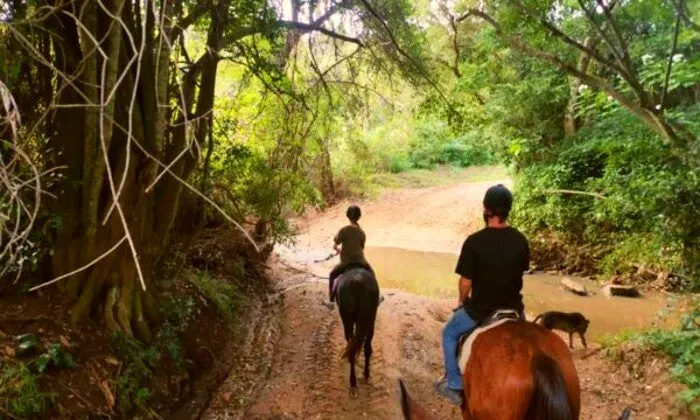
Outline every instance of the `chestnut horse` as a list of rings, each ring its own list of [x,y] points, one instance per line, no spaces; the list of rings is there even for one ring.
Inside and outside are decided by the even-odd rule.
[[[343,356],[350,362],[350,381],[351,391],[356,389],[355,363],[357,354],[363,346],[365,359],[364,370],[364,378],[369,380],[370,372],[370,359],[372,352],[372,341],[377,310],[379,303],[379,287],[375,277],[370,271],[361,267],[349,269],[336,278],[335,283],[337,302],[344,329],[345,338],[348,343]]]
[[[461,410],[463,419],[488,420],[494,419],[505,420],[535,419],[540,420],[572,420],[580,418],[580,388],[579,381],[569,349],[560,337],[539,325],[524,321],[513,321],[501,324],[482,333],[474,341],[470,357],[463,375],[463,382],[465,386],[465,398]],[[405,419],[431,419],[432,414],[413,403],[401,381],[402,407]]]

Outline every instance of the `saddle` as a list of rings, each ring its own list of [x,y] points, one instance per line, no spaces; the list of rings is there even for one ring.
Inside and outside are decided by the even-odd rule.
[[[336,276],[332,286],[332,294],[336,294],[339,285],[342,281],[342,275],[350,270],[358,268],[362,268],[367,270],[373,273],[372,268],[367,264],[359,262],[354,262],[350,263],[340,269]]]
[[[490,329],[498,326],[506,322],[518,321],[524,319],[519,311],[511,309],[502,309],[496,311],[489,317],[485,320],[474,330],[469,334],[461,337],[458,346],[458,358],[460,370],[463,374],[464,372],[471,353],[471,349],[478,335]]]

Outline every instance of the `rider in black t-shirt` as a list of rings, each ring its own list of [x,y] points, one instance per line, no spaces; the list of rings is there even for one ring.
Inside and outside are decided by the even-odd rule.
[[[456,269],[459,278],[459,295],[461,306],[447,323],[443,331],[443,348],[445,361],[446,377],[435,383],[436,391],[458,405],[462,405],[462,392],[463,386],[457,358],[457,348],[460,337],[470,333],[477,325],[499,309],[513,309],[522,313],[524,309],[521,292],[523,272],[529,268],[529,249],[527,240],[517,229],[510,227],[507,221],[512,205],[512,195],[507,188],[500,184],[488,189],[483,202],[486,227],[468,237],[463,245]]]

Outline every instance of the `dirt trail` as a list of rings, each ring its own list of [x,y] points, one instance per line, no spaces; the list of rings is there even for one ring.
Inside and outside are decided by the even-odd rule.
[[[401,413],[397,398],[397,378],[404,379],[413,397],[441,419],[459,419],[458,409],[434,395],[431,383],[442,371],[440,332],[455,303],[453,299],[435,299],[383,288],[386,300],[380,305],[373,344],[372,373],[369,383],[360,382],[359,395],[352,399],[348,387],[349,365],[340,358],[345,345],[338,310],[330,310],[321,304],[327,297],[326,268],[311,262],[328,254],[333,233],[344,223],[344,202],[323,214],[313,214],[297,221],[303,230],[295,248],[281,248],[271,262],[271,274],[277,281],[278,293],[270,296],[265,326],[257,326],[251,345],[233,357],[242,360],[224,383],[203,419],[401,419]],[[480,228],[480,202],[486,188],[495,182],[483,182],[423,189],[390,191],[372,202],[362,203],[364,229],[369,232],[368,246],[390,246],[429,251],[456,252],[467,234]],[[683,418],[674,413],[673,406],[678,386],[670,383],[666,373],[667,365],[656,358],[636,359],[633,368],[612,363],[595,345],[586,350],[576,347],[574,354],[582,386],[583,419],[615,419],[626,405],[632,406],[638,419]],[[358,373],[362,369],[362,356]]]
[[[385,190],[376,200],[360,203],[363,213],[360,223],[364,230],[368,232],[367,247],[392,247],[423,251],[454,253],[459,251],[466,236],[480,228],[483,224],[481,217],[483,195],[488,187],[497,183],[502,183],[510,187],[512,182],[505,180],[499,180],[415,189]],[[347,223],[345,209],[348,203],[343,202],[321,213],[311,212],[295,221],[301,233],[297,238],[295,261],[304,260],[304,251],[314,251],[321,248],[330,250],[333,238],[339,227]]]

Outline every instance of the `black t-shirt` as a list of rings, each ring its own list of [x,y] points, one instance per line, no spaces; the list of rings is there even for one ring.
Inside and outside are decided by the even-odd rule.
[[[467,298],[463,304],[468,314],[478,322],[482,321],[498,309],[514,309],[520,311],[524,309],[521,292],[523,281],[523,272],[529,269],[529,247],[526,237],[516,229],[511,227],[501,228],[487,227],[467,237],[463,245],[456,269],[456,273],[472,281],[471,298]]]

